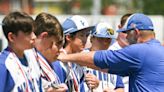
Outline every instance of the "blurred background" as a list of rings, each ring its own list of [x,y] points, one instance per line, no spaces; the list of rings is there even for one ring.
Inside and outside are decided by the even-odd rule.
[[[91,15],[95,14],[102,15],[116,15],[123,14],[129,12],[142,12],[146,14],[157,15],[164,15],[164,0],[0,0],[0,14],[6,14],[9,12],[17,10],[26,12],[33,15],[37,14],[44,11],[45,12],[49,12],[53,14],[76,14]]]
[[[61,23],[68,17],[75,14],[81,15],[85,17],[88,21],[90,25],[94,25],[98,22],[103,21],[107,22],[113,26],[113,29],[117,30],[117,25],[119,24],[120,18],[123,15],[127,13],[131,13],[140,12],[149,15],[152,20],[155,27],[156,36],[158,40],[160,40],[163,44],[164,40],[164,0],[0,0],[0,21],[2,21],[3,17],[10,12],[15,11],[23,11],[31,15],[35,18],[35,16],[41,12],[47,12],[54,15],[58,18]],[[0,33],[0,50],[4,48],[7,44],[3,36],[2,30]]]

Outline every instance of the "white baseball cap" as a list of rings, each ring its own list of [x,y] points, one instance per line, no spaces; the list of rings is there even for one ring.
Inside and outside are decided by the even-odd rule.
[[[105,22],[101,22],[101,23],[96,24],[93,29],[92,28],[91,35],[92,35],[96,37],[105,38],[115,38],[114,34],[115,34],[114,30],[113,30],[112,26]]]
[[[85,18],[82,17],[78,15],[74,15],[74,16],[67,18],[62,25],[64,32],[64,34],[68,34],[73,33],[79,31],[83,29],[91,30],[93,27],[94,26],[89,26],[89,25]]]

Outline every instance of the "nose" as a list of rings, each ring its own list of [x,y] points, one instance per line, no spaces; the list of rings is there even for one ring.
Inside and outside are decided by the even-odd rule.
[[[35,43],[36,35],[35,36],[34,32],[31,33],[31,38],[30,43],[33,44]]]

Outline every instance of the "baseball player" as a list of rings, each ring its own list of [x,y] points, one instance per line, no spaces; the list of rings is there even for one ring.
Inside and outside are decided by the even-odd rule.
[[[42,86],[40,76],[40,69],[37,63],[38,62],[33,62],[28,60],[24,54],[23,55],[24,50],[32,48],[33,41],[32,38],[34,34],[33,32],[34,30],[34,20],[30,16],[25,13],[21,12],[11,12],[13,13],[9,13],[3,20],[2,23],[2,27],[4,34],[7,39],[8,43],[8,47],[4,50],[2,52],[0,56],[0,92],[42,92]]]
[[[61,84],[61,82],[58,76],[54,71],[52,67],[51,63],[56,60],[57,56],[59,53],[59,49],[62,47],[63,43],[63,31],[61,26],[59,22],[56,18],[57,17],[50,15],[52,14],[45,13],[42,13],[38,14],[35,20],[36,26],[36,30],[34,31],[36,35],[35,43],[34,46],[36,47],[30,50],[26,50],[25,53],[25,54],[30,57],[28,59],[32,61],[38,62],[39,66],[40,64],[41,75],[43,87],[44,88],[46,92],[62,92],[67,90],[67,86],[65,84]]]
[[[62,51],[64,54],[68,54],[75,53],[83,51],[84,48],[86,43],[87,38],[89,34],[89,32],[92,27],[89,27],[88,22],[82,17],[78,15],[74,15],[74,16],[67,18],[64,22],[62,26],[64,30],[65,38],[65,43]],[[84,74],[83,69],[82,67],[76,64],[68,62],[69,63],[64,63],[57,61],[53,63],[54,69],[60,77],[61,81],[67,84],[68,88],[69,88],[68,91],[71,92],[80,92],[84,91],[82,86],[83,78]],[[60,71],[62,72],[57,72]]]
[[[87,68],[88,74],[86,74],[86,78],[85,78],[87,85],[94,85],[94,82],[89,81],[94,79],[92,75],[90,75],[90,73],[96,75],[100,81],[98,88],[93,91],[97,92],[99,91],[104,92],[105,90],[105,92],[110,90],[112,91],[119,92],[123,92],[124,85],[123,85],[121,77],[116,75],[106,73],[96,70],[89,68]],[[90,51],[104,50],[108,49],[109,46],[112,40],[112,39],[116,38],[114,36],[114,31],[111,26],[107,23],[103,22],[99,22],[101,23],[96,24],[94,28],[93,30],[92,28],[91,37],[91,44],[92,44],[91,48],[87,49],[86,52],[87,50]],[[85,87],[85,91],[88,92],[88,87]],[[89,83],[91,84],[88,84]]]

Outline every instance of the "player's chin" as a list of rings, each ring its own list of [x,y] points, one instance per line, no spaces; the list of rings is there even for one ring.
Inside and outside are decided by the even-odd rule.
[[[84,49],[84,46],[82,46],[78,49],[81,51],[85,50]]]
[[[55,56],[52,61],[54,61],[52,62],[56,61],[58,56]]]
[[[34,46],[29,46],[23,49],[25,49],[25,50],[34,48]]]
[[[57,58],[53,58],[48,60],[50,64],[51,63],[54,62],[58,59]]]

